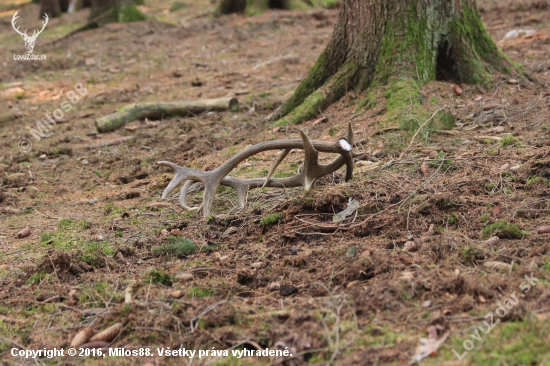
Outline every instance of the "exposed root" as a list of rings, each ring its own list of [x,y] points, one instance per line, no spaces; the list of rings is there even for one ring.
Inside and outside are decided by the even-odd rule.
[[[300,124],[305,121],[314,117],[331,104],[337,101],[347,92],[353,88],[357,68],[354,63],[348,63],[341,67],[324,85],[314,92],[309,95],[303,102],[284,117],[277,121],[276,125],[283,126],[289,124]]]

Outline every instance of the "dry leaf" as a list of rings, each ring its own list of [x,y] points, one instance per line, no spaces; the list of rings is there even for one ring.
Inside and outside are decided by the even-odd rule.
[[[486,261],[485,263],[484,261],[484,266],[490,269],[501,270],[505,270],[507,271],[511,269],[511,265],[507,263],[496,261]]]
[[[427,357],[437,355],[437,351],[441,345],[448,337],[449,333],[444,334],[440,339],[437,339],[437,330],[435,326],[430,326],[428,329],[429,338],[420,338],[420,345],[416,347],[415,354],[411,360],[410,364],[419,363],[423,359]]]
[[[312,126],[314,126],[320,123],[323,123],[327,121],[327,117],[324,117],[320,118],[316,120],[312,123]]]
[[[414,276],[413,272],[407,271],[403,271],[400,276],[399,279],[405,281],[413,280]]]
[[[417,242],[413,241],[407,241],[404,245],[404,246],[403,250],[407,252],[412,252],[418,250],[419,246]]]
[[[173,205],[167,202],[154,202],[152,203],[151,203],[147,206],[151,209],[155,209],[165,207],[170,207]]]
[[[484,111],[487,111],[501,107],[500,105],[496,104],[486,104],[483,108]]]
[[[22,324],[25,322],[22,320],[12,318],[2,315],[0,315],[0,323],[2,322],[14,325],[17,324]]]
[[[421,174],[426,174],[428,171],[428,164],[427,166],[426,162],[422,162],[422,163],[420,167],[420,171],[423,173]]]
[[[492,216],[495,217],[499,216],[502,212],[502,207],[500,206],[495,206],[492,210]]]
[[[499,238],[498,236],[493,236],[481,243],[487,245],[492,246],[498,243],[500,239]]]

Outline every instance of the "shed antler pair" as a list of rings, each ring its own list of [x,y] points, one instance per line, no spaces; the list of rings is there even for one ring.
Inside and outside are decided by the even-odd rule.
[[[182,167],[168,161],[161,161],[157,164],[168,166],[174,169],[175,176],[163,192],[163,199],[172,192],[175,187],[185,180],[185,184],[181,188],[179,200],[182,207],[189,211],[202,209],[204,218],[209,217],[215,192],[220,184],[234,188],[237,192],[238,205],[244,208],[249,188],[276,187],[281,188],[303,186],[306,191],[311,189],[316,180],[337,170],[346,164],[346,181],[351,179],[353,175],[353,158],[360,154],[352,153],[353,143],[353,130],[349,122],[347,138],[341,138],[334,143],[321,141],[311,141],[302,130],[300,132],[302,139],[282,140],[269,141],[257,144],[249,147],[234,156],[217,168],[211,171],[203,171],[195,169]],[[245,179],[226,176],[229,172],[246,159],[261,152],[271,150],[282,150],[266,178],[259,178]],[[286,178],[270,178],[277,167],[292,149],[303,149],[305,153],[305,159],[300,171],[294,176]],[[193,182],[203,182],[205,189],[202,204],[198,207],[189,207],[186,203],[186,197],[188,190]],[[318,159],[318,152],[335,153],[341,154],[328,164],[319,164]]]

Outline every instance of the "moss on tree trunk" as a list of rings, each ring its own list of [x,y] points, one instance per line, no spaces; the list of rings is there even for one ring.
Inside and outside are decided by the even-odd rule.
[[[384,0],[343,0],[341,11],[332,38],[327,47],[294,94],[274,115],[272,120],[278,120],[278,124],[299,123],[313,117],[324,108],[336,101],[348,90],[360,91],[372,88],[384,88],[387,106],[387,122],[400,122],[401,127],[409,129],[416,127],[421,118],[430,114],[423,104],[423,97],[419,89],[424,83],[435,80],[457,83],[485,84],[491,81],[493,73],[520,74],[523,70],[499,50],[486,31],[477,10],[474,0],[408,0],[404,1]],[[449,125],[449,116],[443,114],[440,119]],[[370,104],[367,99],[361,105]]]

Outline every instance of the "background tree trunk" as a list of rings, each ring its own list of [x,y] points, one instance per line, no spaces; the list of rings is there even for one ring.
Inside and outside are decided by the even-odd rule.
[[[475,0],[408,0],[404,1],[384,0],[343,0],[341,11],[330,42],[313,67],[292,96],[274,115],[272,121],[281,118],[279,124],[298,123],[311,118],[351,90],[364,90],[369,88],[366,99],[360,103],[359,107],[377,102],[375,90],[383,87],[387,105],[387,122],[400,122],[402,128],[413,128],[417,126],[419,119],[429,113],[422,105],[421,85],[429,81],[438,80],[460,83],[482,84],[492,80],[491,73],[498,71],[504,73],[516,73],[521,69],[498,49],[486,31],[476,8]],[[412,108],[411,113],[402,114],[404,108]]]
[[[132,0],[92,0],[91,3],[92,4],[89,18],[92,19],[102,18],[97,22],[100,25],[110,22],[127,22],[145,20],[146,16],[138,9]]]
[[[247,11],[252,13],[262,11],[268,9],[280,9],[289,10],[294,7],[306,7],[306,4],[301,0],[221,0],[218,9],[219,14],[242,13]]]
[[[59,0],[60,8],[61,12],[65,12],[64,13],[68,12],[70,0]]]
[[[47,14],[49,18],[54,18],[60,16],[61,12],[60,4],[59,0],[41,0],[40,3],[40,7],[39,18],[43,17],[45,12]]]

